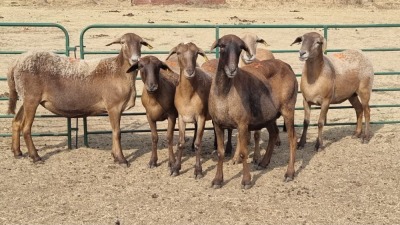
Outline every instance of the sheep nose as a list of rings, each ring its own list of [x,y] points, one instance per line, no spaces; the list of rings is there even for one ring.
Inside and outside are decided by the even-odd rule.
[[[186,69],[187,74],[189,75],[193,75],[194,73],[194,69],[190,68],[191,69]]]
[[[306,51],[301,50],[299,51],[300,57],[305,55],[306,53]]]
[[[158,85],[156,84],[152,84],[150,85],[148,90],[151,92],[153,92],[157,90],[158,89]]]

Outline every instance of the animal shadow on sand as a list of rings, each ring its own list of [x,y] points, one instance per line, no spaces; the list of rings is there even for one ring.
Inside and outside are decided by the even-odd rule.
[[[288,166],[289,154],[289,145],[286,133],[280,131],[281,145],[279,146],[275,146],[271,161],[267,167],[267,168],[261,170],[257,170],[254,164],[250,167],[253,177],[252,182],[254,186],[260,177],[276,168],[282,167],[285,168]],[[298,150],[296,152],[296,168],[298,168],[295,173],[295,180],[299,173],[301,173],[309,164],[314,155],[318,154],[318,151],[314,151],[315,141],[317,137],[317,130],[316,130],[314,134],[309,134],[304,149]],[[324,149],[322,151],[327,148],[332,144],[340,141],[345,138],[351,138],[355,128],[354,124],[349,126],[333,126],[328,129],[324,129],[323,133],[324,143]],[[261,155],[264,154],[268,141],[268,132],[263,128],[262,133]],[[242,173],[241,171],[229,178],[225,177],[224,186],[233,180],[240,179]],[[371,141],[374,137],[374,134],[380,130],[384,125],[374,124],[371,127]],[[251,143],[249,146],[249,164],[252,160],[254,147]],[[296,129],[298,140],[301,135],[302,128]],[[231,160],[229,158],[225,158],[225,163]],[[317,129],[317,127],[312,127],[308,130]],[[284,171],[282,174],[282,182],[284,179]],[[361,139],[354,139],[354,141],[361,141]],[[217,161],[216,157],[212,160]],[[236,141],[236,138],[232,139]]]
[[[329,126],[331,127],[326,126],[323,132],[324,148],[319,151],[323,151],[331,145],[340,141],[345,138],[352,138],[353,134],[355,130],[355,125],[343,125],[339,126]],[[318,153],[318,152],[314,150],[317,136],[317,127],[313,127],[310,129],[316,129],[315,134],[307,136],[307,142],[303,150],[297,150],[296,161],[302,160],[301,164],[295,174],[297,176],[302,170],[306,168],[314,155]],[[371,140],[373,140],[374,136],[383,126],[382,124],[371,124]],[[354,138],[354,142],[361,142],[361,138]],[[368,143],[364,144],[368,146]]]

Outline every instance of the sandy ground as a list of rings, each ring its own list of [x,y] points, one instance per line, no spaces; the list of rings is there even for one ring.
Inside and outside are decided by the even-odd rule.
[[[150,152],[151,141],[149,133],[127,133],[122,135],[122,146],[131,166],[126,169],[114,164],[111,157],[111,134],[89,135],[89,148],[83,147],[82,120],[79,120],[78,138],[73,138],[78,144],[78,149],[68,150],[66,137],[34,137],[34,142],[46,163],[34,165],[29,158],[15,159],[10,151],[11,137],[0,137],[0,224],[114,224],[118,221],[122,224],[400,224],[399,132],[399,125],[372,125],[373,137],[369,144],[361,144],[359,140],[350,138],[355,126],[326,126],[324,130],[325,150],[318,152],[313,151],[317,132],[317,127],[310,127],[306,148],[296,153],[296,176],[294,182],[284,183],[283,178],[288,159],[288,144],[285,132],[281,133],[282,145],[276,149],[269,167],[264,171],[251,170],[254,186],[248,190],[242,190],[240,186],[242,165],[234,165],[227,159],[224,165],[224,186],[216,191],[210,187],[216,171],[216,157],[213,151],[213,133],[207,130],[204,137],[203,169],[206,173],[203,179],[195,180],[193,176],[194,155],[189,149],[185,152],[182,173],[177,177],[169,177],[165,133],[160,133],[159,167],[152,169],[147,168]],[[71,0],[27,1],[7,1],[0,2],[0,22],[44,22],[59,23],[69,31],[71,46],[79,45],[79,36],[82,29],[91,24],[242,24],[367,24],[399,23],[399,3],[395,1],[360,1],[364,4],[336,4],[343,1],[324,1],[335,5],[325,5],[318,1],[274,1],[267,3],[263,1],[230,1],[225,5],[210,7],[188,5],[182,6],[131,6],[129,1],[85,1]],[[85,33],[85,43],[87,50],[118,50],[118,45],[108,49],[104,45],[126,32],[134,32],[142,36],[158,50],[169,50],[181,41],[192,41],[208,51],[214,39],[214,30],[189,29],[98,29]],[[61,32],[53,28],[0,27],[0,51],[39,49],[62,50],[65,43]],[[330,29],[328,48],[371,48],[400,46],[398,36],[400,28],[374,29]],[[269,49],[284,49],[297,50],[298,46],[289,46],[297,36],[314,29],[253,29],[270,44]],[[371,58],[376,71],[400,71],[398,60],[400,54],[395,52],[365,53]],[[65,132],[66,119],[37,118],[34,123],[33,132]],[[399,120],[399,108],[372,108],[372,121]],[[328,122],[355,122],[355,112],[351,109],[329,110]],[[400,94],[395,92],[374,92],[371,101],[372,105],[399,103]],[[148,129],[146,118],[142,116],[125,116],[122,121],[122,129]],[[380,76],[375,78],[374,88],[400,87],[400,76]],[[89,130],[110,130],[107,117],[90,117]],[[297,54],[277,54],[276,56],[291,64],[296,73],[300,73],[303,64],[297,59]],[[1,55],[0,76],[4,77],[8,66],[15,55]],[[11,119],[0,119],[0,133],[10,133]],[[7,102],[0,100],[0,114],[6,114]],[[300,124],[303,119],[303,111],[296,111],[296,123]],[[268,132],[262,131],[262,148],[266,147]],[[0,94],[9,91],[5,81],[0,83]],[[142,104],[138,101],[132,112],[143,112]],[[222,30],[220,34],[244,32],[240,30]],[[318,111],[312,110],[312,123],[316,123]],[[41,107],[37,114],[50,114]],[[301,94],[296,105],[301,108]],[[299,137],[302,129],[298,127],[296,131]],[[22,152],[27,151],[22,140]],[[165,123],[160,123],[159,128],[165,127]],[[141,81],[136,83],[141,90]]]

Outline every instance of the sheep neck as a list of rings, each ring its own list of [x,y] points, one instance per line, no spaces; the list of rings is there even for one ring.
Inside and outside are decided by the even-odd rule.
[[[320,77],[322,69],[323,69],[324,62],[322,52],[321,54],[314,58],[310,59],[309,58],[306,62],[305,72],[306,78],[309,83],[315,83],[318,78]]]
[[[177,89],[182,93],[186,93],[183,96],[191,98],[194,94],[195,93],[198,82],[197,83],[198,78],[196,74],[193,78],[189,79],[185,77],[185,73],[183,69],[181,69],[180,72],[179,85],[178,83]]]
[[[219,95],[226,96],[229,92],[231,89],[233,85],[233,78],[228,78],[228,77],[225,73],[224,68],[223,70],[224,66],[221,62],[218,66],[216,75],[214,76],[212,84],[215,85],[215,89],[218,96]]]

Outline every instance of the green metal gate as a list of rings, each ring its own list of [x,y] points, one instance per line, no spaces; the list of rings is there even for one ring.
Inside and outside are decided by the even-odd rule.
[[[380,29],[383,33],[385,29],[394,28],[400,28],[400,24],[354,24],[346,25],[328,24],[306,25],[172,25],[150,24],[95,24],[87,27],[82,30],[80,36],[80,53],[82,58],[90,54],[115,54],[119,53],[115,51],[85,51],[84,35],[87,31],[93,29],[128,28],[134,30],[134,32],[138,34],[145,29],[155,29],[166,28],[170,30],[195,29],[211,29],[214,33],[215,39],[218,39],[223,31],[241,30],[254,29],[258,30],[273,29],[301,29],[309,31],[318,29],[323,31],[324,37],[329,40],[329,30],[350,29]],[[400,52],[400,48],[395,48],[398,47],[394,45],[389,47],[369,48],[363,48],[362,51],[369,52]],[[89,146],[88,141],[88,134],[96,134],[111,133],[111,131],[102,130],[92,131],[88,131],[87,122],[86,118],[84,118],[84,141],[86,146]],[[396,71],[375,71],[375,76],[400,76],[400,68]],[[386,87],[384,88],[373,88],[373,92],[400,92],[400,87]],[[370,108],[400,108],[400,104],[378,104],[376,105],[371,105]],[[395,120],[371,121],[371,124],[396,124],[400,123],[400,118]],[[283,49],[279,49],[271,51],[274,53],[297,53],[299,50]],[[143,54],[167,54],[170,49],[166,49],[162,50],[149,52],[143,52]],[[125,130],[120,133],[146,132],[150,132],[150,130]],[[337,123],[328,123],[327,126],[348,125],[355,125],[355,123]],[[145,115],[145,111],[139,113],[125,113],[122,115],[135,116]],[[329,109],[340,109],[351,108],[351,106],[330,106]],[[209,54],[214,54],[218,59],[219,55],[218,49],[215,51],[205,51]],[[338,52],[345,49],[328,49],[327,52]],[[303,107],[296,107],[296,110],[303,110]],[[296,127],[302,127],[302,124],[295,124]],[[310,124],[310,126],[318,126],[315,122],[314,124]],[[297,73],[297,77],[301,77],[301,74]],[[312,109],[319,109],[319,107],[312,107]],[[298,34],[301,35],[306,32],[303,32]],[[206,129],[212,129],[210,126]],[[177,43],[182,40],[177,40]]]
[[[42,27],[51,28],[56,28],[61,31],[64,35],[65,39],[65,43],[64,50],[55,52],[58,54],[64,54],[68,57],[71,50],[69,46],[70,38],[69,40],[69,35],[66,29],[62,26],[58,24],[52,23],[0,23],[0,27],[33,27],[44,28]],[[67,117],[67,132],[57,133],[33,133],[32,136],[67,136],[68,140],[68,148],[71,149],[72,147],[71,140],[72,142],[72,130],[76,130],[76,128],[71,128],[71,119]],[[26,51],[19,50],[11,51],[0,51],[0,55],[11,55],[20,54]],[[44,118],[49,118],[60,117],[56,115],[42,115],[38,114],[40,115],[35,115],[35,117]],[[8,118],[9,119],[15,117],[13,115],[0,114],[0,119],[4,119]],[[11,133],[0,133],[0,137],[11,137]],[[0,82],[3,82],[7,80],[6,75],[0,75]],[[8,97],[0,97],[0,101],[8,101]]]

